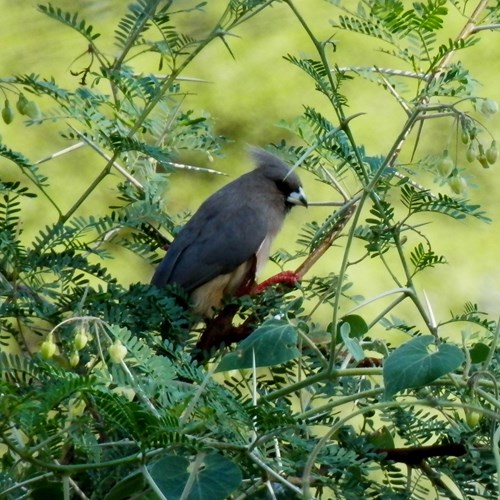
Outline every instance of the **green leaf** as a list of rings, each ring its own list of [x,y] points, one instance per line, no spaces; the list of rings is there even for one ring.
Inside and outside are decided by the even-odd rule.
[[[143,474],[138,470],[137,469],[113,486],[104,499],[105,500],[121,500],[124,498],[130,498],[133,494],[137,494],[144,489],[144,484],[145,482]]]
[[[192,463],[182,456],[172,455],[165,456],[149,467],[150,474],[159,489],[170,500],[176,500],[182,497],[188,500],[222,500],[226,498],[238,487],[242,480],[241,471],[234,463],[221,455],[214,453],[210,454],[199,454]],[[189,491],[184,491],[189,480]]]
[[[394,449],[395,445],[393,437],[388,427],[384,425],[379,429],[372,433],[367,436],[368,441],[376,448],[383,449]]]
[[[340,334],[344,344],[348,351],[353,356],[356,361],[360,361],[366,357],[363,350],[359,343],[358,339],[350,337],[351,328],[349,322],[343,322],[340,327]]]
[[[285,321],[274,319],[270,319],[265,322],[258,328],[246,339],[240,343],[237,349],[233,352],[224,356],[216,370],[218,372],[256,367],[264,367],[278,365],[289,361],[295,358],[300,354],[297,348],[297,334],[293,326]]]
[[[396,393],[405,389],[421,387],[456,369],[465,360],[462,352],[457,346],[450,344],[442,344],[429,348],[435,341],[435,336],[429,335],[412,339],[391,353],[384,364],[383,374],[386,397],[391,397]]]
[[[481,342],[477,342],[479,343],[474,344],[470,350],[470,355],[472,363],[480,363],[486,360],[488,356],[490,349],[487,345]]]
[[[349,338],[360,338],[364,336],[368,331],[368,325],[362,317],[358,315],[350,314],[352,315],[347,315],[341,318],[337,328],[337,342],[340,342],[342,337],[341,333],[343,328],[344,324],[348,324],[350,328],[349,333]]]

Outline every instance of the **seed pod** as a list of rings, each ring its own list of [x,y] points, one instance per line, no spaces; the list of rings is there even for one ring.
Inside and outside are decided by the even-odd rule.
[[[9,100],[5,98],[4,107],[2,110],[2,116],[3,120],[7,125],[11,123],[13,121],[14,117],[14,110],[11,105]]]
[[[442,177],[448,177],[451,173],[455,167],[454,163],[447,150],[445,150],[442,157],[437,165],[437,169],[439,173]]]
[[[86,330],[82,325],[77,331],[73,340],[73,344],[76,351],[78,351],[82,349],[86,346],[89,339],[89,337]]]
[[[464,408],[464,410],[466,421],[470,428],[474,428],[479,424],[482,419],[484,415],[481,411],[473,410],[475,409]],[[479,402],[478,402],[477,398],[473,397],[471,404],[476,406],[480,406]]]
[[[496,145],[496,141],[492,141],[491,145],[486,152],[486,158],[489,164],[492,165],[497,162],[498,156],[498,151]]]
[[[33,101],[28,101],[25,107],[25,114],[30,118],[36,120],[34,119],[38,119],[41,117],[41,113],[39,108],[37,104]]]
[[[489,168],[490,166],[490,164],[488,162],[484,148],[485,147],[481,144],[479,144],[479,153],[477,157],[478,161],[479,161],[483,168]]]
[[[70,366],[74,368],[75,367],[79,364],[80,358],[78,351],[74,350],[69,358],[69,362]]]
[[[455,194],[459,195],[464,193],[467,189],[467,183],[463,176],[459,175],[454,175],[456,176],[453,176],[448,179],[448,183],[451,189]]]
[[[123,345],[121,341],[117,339],[108,349],[108,352],[113,363],[121,363],[125,358],[127,354],[127,348]]]
[[[471,142],[468,148],[466,153],[466,157],[467,161],[471,163],[472,162],[477,158],[478,153],[477,148],[474,142]]]
[[[53,357],[56,351],[56,344],[54,343],[52,335],[49,334],[49,335],[40,346],[40,353],[45,359],[49,359]]]
[[[463,144],[467,144],[469,141],[469,134],[467,130],[466,129],[462,129],[461,138]]]
[[[19,96],[18,100],[16,103],[16,108],[18,112],[22,115],[26,115],[26,106],[28,103],[28,101],[24,94],[20,93]]]

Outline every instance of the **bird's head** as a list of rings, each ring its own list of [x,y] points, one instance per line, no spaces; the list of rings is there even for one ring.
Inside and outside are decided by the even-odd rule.
[[[283,194],[286,208],[289,209],[296,205],[309,206],[300,180],[297,174],[292,170],[282,161],[277,157],[262,149],[256,148],[251,148],[250,152],[256,164],[256,168],[265,178],[274,182],[279,191]]]

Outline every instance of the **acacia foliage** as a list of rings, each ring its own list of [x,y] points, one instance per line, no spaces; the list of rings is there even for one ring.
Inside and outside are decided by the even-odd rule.
[[[272,149],[290,163],[308,170],[344,201],[323,220],[312,220],[301,229],[297,251],[277,251],[273,261],[288,269],[296,264],[303,280],[295,292],[272,289],[261,295],[237,299],[243,321],[251,316],[255,331],[229,353],[217,352],[208,366],[194,364],[189,354],[196,337],[189,312],[179,305],[180,290],[160,291],[141,283],[127,287],[105,264],[121,247],[153,264],[161,255],[161,247],[178,229],[184,219],[165,211],[162,198],[178,153],[185,150],[217,155],[223,144],[205,113],[185,108],[182,75],[193,59],[203,59],[203,48],[219,39],[230,49],[232,31],[275,3],[270,0],[230,0],[220,18],[206,32],[182,32],[188,21],[211,7],[205,3],[182,4],[152,0],[139,0],[129,6],[113,32],[120,52],[113,60],[100,49],[98,31],[78,15],[47,3],[38,10],[87,40],[88,50],[74,88],[64,88],[48,76],[26,74],[0,79],[6,99],[1,115],[6,126],[24,115],[27,125],[40,127],[55,121],[69,146],[90,148],[96,153],[95,179],[66,207],[51,187],[50,160],[36,163],[23,152],[0,143],[1,160],[17,167],[18,176],[0,181],[1,375],[0,422],[1,462],[0,489],[2,498],[46,497],[61,498],[255,498],[292,496],[308,498],[362,498],[497,497],[499,471],[498,324],[481,313],[470,296],[463,310],[438,323],[427,297],[415,286],[415,277],[447,261],[436,252],[422,222],[441,217],[489,221],[483,210],[466,199],[467,171],[496,163],[496,147],[478,116],[496,113],[497,103],[476,93],[475,79],[459,61],[460,51],[477,51],[483,29],[497,29],[500,13],[495,3],[430,0],[408,6],[395,0],[323,5],[332,17],[332,33],[341,29],[351,37],[367,36],[395,59],[394,68],[334,66],[331,40],[318,39],[292,0],[283,1],[309,36],[316,51],[309,56],[286,55],[287,60],[305,73],[329,105],[320,111],[304,103],[304,114],[287,126],[297,140],[275,144]],[[344,91],[354,78],[364,78],[385,89],[404,111],[399,135],[385,156],[369,155],[373,145],[358,144]],[[394,298],[371,320],[364,317],[364,303],[350,294],[349,267],[376,261],[382,263],[394,286],[380,295]],[[429,119],[441,120],[463,144],[433,157],[419,154],[418,142]],[[116,181],[111,209],[85,216],[79,212],[110,178]],[[23,235],[23,216],[34,202],[39,212],[56,214],[30,238]],[[317,264],[334,241],[340,248],[339,270],[325,277],[316,274]],[[159,67],[139,73],[133,65],[146,54],[155,54]],[[462,16],[464,29],[451,38],[445,24],[451,14]],[[375,333],[402,331],[408,340],[398,348]],[[468,324],[467,336],[444,336],[443,327],[459,329]],[[314,312],[320,307],[330,310],[331,322],[326,326]],[[399,316],[398,307],[404,302],[412,304],[412,317]],[[401,151],[415,148],[410,165],[400,162]],[[342,186],[346,179],[357,187],[351,196]],[[361,258],[352,251],[357,242],[365,249]],[[462,158],[474,161],[466,169]],[[167,338],[159,332],[168,325]]]

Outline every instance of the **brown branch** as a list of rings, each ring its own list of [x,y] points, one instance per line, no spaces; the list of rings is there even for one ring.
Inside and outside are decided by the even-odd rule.
[[[323,240],[306,258],[301,265],[297,268],[295,272],[300,279],[308,272],[333,244],[333,243],[341,234],[344,228],[354,213],[357,205],[353,204],[345,209],[345,213],[341,215],[339,220],[333,227],[328,235]],[[339,212],[343,210],[342,208]]]
[[[384,461],[391,461],[403,463],[410,466],[418,466],[425,460],[433,457],[452,456],[461,456],[467,453],[467,449],[463,444],[457,443],[450,443],[448,444],[404,448],[382,449],[377,449],[376,452],[385,454]]]

